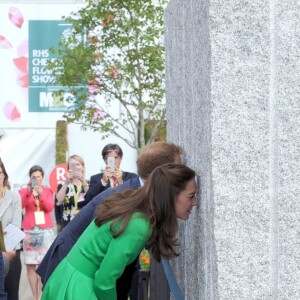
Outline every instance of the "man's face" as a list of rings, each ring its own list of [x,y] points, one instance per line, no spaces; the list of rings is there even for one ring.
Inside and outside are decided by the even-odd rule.
[[[117,169],[119,169],[122,159],[117,153],[116,151],[112,151],[108,153],[105,157],[105,160],[104,158],[106,165],[107,163],[107,158],[110,157],[114,157],[115,159],[115,165]]]

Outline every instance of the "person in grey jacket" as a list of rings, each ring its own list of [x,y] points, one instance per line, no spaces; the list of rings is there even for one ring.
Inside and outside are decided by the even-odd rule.
[[[8,179],[8,175],[2,160],[0,160],[0,220],[2,224],[3,229],[10,224],[12,224],[21,229],[22,211],[22,207],[20,195],[16,192],[11,189]],[[9,252],[3,252],[4,266],[7,266],[5,272],[8,272],[5,278],[5,288],[7,295],[8,300],[19,300],[19,286],[21,274],[21,269],[20,250],[18,247],[16,250]],[[8,261],[9,263],[9,269],[7,270]]]

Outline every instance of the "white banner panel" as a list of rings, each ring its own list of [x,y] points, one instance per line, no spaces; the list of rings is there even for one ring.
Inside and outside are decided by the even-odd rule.
[[[55,129],[5,129],[3,138],[0,141],[0,156],[5,166],[9,176],[9,180],[11,184],[25,185],[29,181],[29,177],[28,173],[30,168],[34,165],[39,165],[44,169],[45,175],[43,183],[49,186],[49,175],[55,165]]]

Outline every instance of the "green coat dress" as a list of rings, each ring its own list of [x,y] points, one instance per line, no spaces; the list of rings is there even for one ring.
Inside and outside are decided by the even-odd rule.
[[[126,229],[121,235],[116,238],[113,237],[110,228],[111,222],[108,222],[99,227],[93,221],[88,227],[76,243],[70,252],[57,267],[45,285],[41,300],[81,300],[85,299],[90,300],[98,299],[103,300],[112,300],[117,299],[116,288],[116,281],[121,275],[127,265],[134,261],[141,251],[150,237],[152,233],[149,222],[139,213],[134,213],[131,218]]]

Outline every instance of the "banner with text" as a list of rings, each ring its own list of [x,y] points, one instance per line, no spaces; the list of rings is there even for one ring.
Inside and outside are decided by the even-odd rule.
[[[57,120],[62,118],[63,113],[67,110],[70,102],[53,98],[51,93],[55,87],[47,85],[48,75],[44,68],[47,59],[55,59],[48,51],[49,47],[58,45],[61,35],[69,33],[70,27],[62,21],[63,16],[69,16],[71,12],[82,8],[83,4],[13,4],[14,0],[9,3],[0,3],[0,81],[1,85],[0,94],[0,127],[5,128],[35,128],[48,127],[55,128]]]
[[[48,49],[53,46],[57,47],[63,34],[67,34],[70,29],[70,25],[61,21],[53,20],[30,20],[29,23],[29,112],[61,112],[66,111],[71,104],[72,95],[64,94],[63,97],[54,96],[53,92],[64,88],[61,86],[55,86],[50,83],[51,77],[51,73],[46,68],[47,62],[53,60],[58,59]]]

